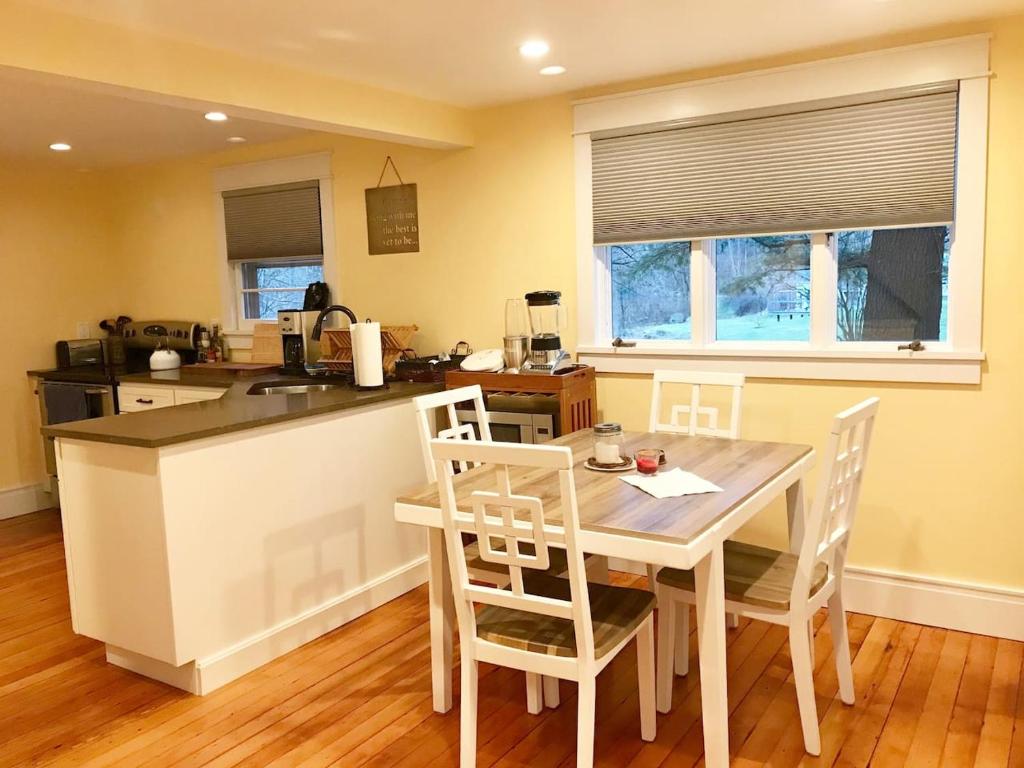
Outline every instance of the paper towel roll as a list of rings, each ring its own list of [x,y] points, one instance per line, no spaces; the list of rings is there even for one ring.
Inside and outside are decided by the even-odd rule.
[[[380,323],[374,322],[361,322],[350,325],[352,345],[355,382],[357,386],[371,387],[383,385],[383,370],[381,328]]]

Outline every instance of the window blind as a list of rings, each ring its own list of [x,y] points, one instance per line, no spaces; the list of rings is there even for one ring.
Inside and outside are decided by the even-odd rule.
[[[955,83],[934,92],[886,99],[851,105],[816,105],[813,110],[659,130],[646,127],[627,135],[592,138],[594,243],[601,244],[708,237],[949,223],[953,221],[957,98]]]
[[[223,195],[228,260],[272,259],[306,256],[321,256],[323,252],[319,184],[317,179],[295,183],[225,191]]]

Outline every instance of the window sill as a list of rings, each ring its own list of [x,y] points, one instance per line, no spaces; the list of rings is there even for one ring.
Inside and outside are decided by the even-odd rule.
[[[738,372],[756,378],[967,384],[980,384],[984,353],[941,350],[919,352],[888,350],[817,350],[794,348],[714,347],[697,350],[670,346],[639,345],[635,347],[614,347],[610,346],[580,346],[577,350],[578,361],[594,367],[600,373],[651,373],[656,369]]]

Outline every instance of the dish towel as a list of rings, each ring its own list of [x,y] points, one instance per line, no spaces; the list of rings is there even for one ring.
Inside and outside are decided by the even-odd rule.
[[[722,488],[690,472],[686,472],[679,468],[675,468],[670,470],[661,472],[653,476],[645,476],[637,474],[621,476],[621,480],[634,486],[659,499],[714,492],[722,492]]]
[[[57,424],[86,419],[90,416],[85,388],[79,385],[65,384],[46,382],[42,388],[47,414],[47,420],[49,424]]]

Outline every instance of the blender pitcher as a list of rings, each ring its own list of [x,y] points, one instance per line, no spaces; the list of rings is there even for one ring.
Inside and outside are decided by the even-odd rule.
[[[531,370],[539,372],[553,372],[568,360],[568,355],[562,347],[561,334],[567,326],[567,318],[565,309],[560,303],[560,292],[547,290],[526,293],[525,298],[529,311],[531,327],[530,352],[528,366]]]

